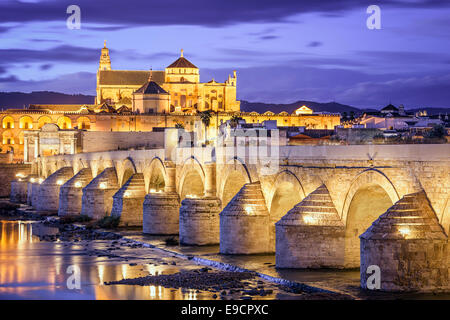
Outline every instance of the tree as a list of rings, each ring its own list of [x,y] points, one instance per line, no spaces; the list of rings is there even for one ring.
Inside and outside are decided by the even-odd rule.
[[[352,110],[350,113],[350,118],[352,121],[355,117],[355,112]]]
[[[185,127],[183,122],[177,120],[175,124],[175,128],[180,129],[184,129]]]
[[[210,110],[206,110],[206,111],[199,112],[201,120],[205,127],[205,141],[207,141],[207,129],[210,125],[212,116],[212,111]]]
[[[445,136],[446,132],[444,126],[440,125],[434,125],[432,129],[427,132],[426,133],[426,137],[429,138],[442,138]]]

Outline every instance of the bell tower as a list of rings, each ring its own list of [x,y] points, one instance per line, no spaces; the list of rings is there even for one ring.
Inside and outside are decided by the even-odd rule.
[[[104,42],[104,46],[101,50],[101,53],[99,66],[99,70],[111,70],[111,62],[109,54],[109,50],[106,46],[106,39]]]

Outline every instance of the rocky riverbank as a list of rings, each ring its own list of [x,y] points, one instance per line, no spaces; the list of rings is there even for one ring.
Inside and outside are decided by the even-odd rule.
[[[193,261],[192,256],[183,256],[166,250],[156,249],[150,245],[124,237],[118,231],[101,229],[98,224],[81,217],[67,217],[61,218],[49,213],[37,213],[29,207],[3,202],[0,206],[0,211],[7,220],[29,220],[36,221],[32,227],[34,236],[38,236],[41,241],[62,245],[65,248],[77,247],[77,255],[105,259],[110,263],[121,264],[138,272],[127,278],[125,274],[120,278],[101,282],[108,287],[120,286],[133,287],[152,286],[163,287],[170,291],[177,290],[193,290],[201,296],[208,296],[213,299],[348,299],[348,296],[330,292],[306,292],[299,289],[263,280],[254,272],[222,271],[215,268],[205,267],[199,268],[199,264]],[[161,270],[155,274],[146,272],[150,268]]]

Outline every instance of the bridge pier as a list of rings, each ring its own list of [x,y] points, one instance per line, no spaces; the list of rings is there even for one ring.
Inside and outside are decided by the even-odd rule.
[[[40,184],[39,190],[39,194],[36,205],[36,210],[41,211],[52,211],[57,212],[59,207],[59,195],[61,186],[69,180],[74,175],[72,167],[63,167],[52,174],[45,180]]]
[[[119,226],[142,226],[143,220],[143,203],[146,195],[144,177],[142,173],[136,173],[113,195],[113,202],[111,214],[112,217],[119,217],[120,219]]]
[[[182,201],[180,211],[180,218],[179,235],[181,244],[196,245],[206,245],[219,244],[220,240],[220,221],[219,214],[221,210],[221,203],[220,199],[214,197],[208,198],[187,198]]]
[[[221,203],[220,199],[216,197],[216,164],[212,162],[204,163],[205,177],[205,196],[201,198],[187,198],[183,200],[180,210],[180,218],[179,235],[181,244],[196,245],[206,245],[219,244],[220,240],[220,221],[219,214],[221,210]]]
[[[16,203],[27,203],[28,193],[28,185],[31,178],[35,179],[36,175],[31,175],[24,178],[20,178],[11,182],[11,184],[10,201]]]
[[[373,272],[367,272],[369,266],[378,266],[380,270],[380,291],[417,291],[421,292],[438,291],[450,291],[448,256],[448,238],[438,220],[434,211],[431,207],[424,191],[406,195],[397,202],[375,221],[367,231],[360,236],[361,246],[361,284],[362,288],[368,289],[369,278]]]
[[[81,214],[86,215],[94,219],[100,219],[110,214],[113,201],[113,196],[119,189],[116,171],[114,167],[111,167],[104,170],[96,177],[83,189]]]
[[[37,207],[37,203],[39,198],[39,191],[40,185],[43,181],[45,179],[41,178],[37,178],[33,181],[32,179],[28,184],[27,189],[27,204],[35,208]]]
[[[179,220],[180,198],[176,191],[176,166],[172,163],[166,163],[166,172],[167,180],[163,191],[146,194],[143,206],[143,233],[150,234],[163,234],[170,235],[179,233]]]
[[[69,180],[60,188],[58,216],[72,215],[80,215],[82,208],[82,199],[83,189],[92,179],[92,174],[90,168],[83,168],[73,177]]]
[[[245,184],[233,199],[227,205],[220,214],[220,253],[225,254],[245,254],[266,253],[270,251],[270,223],[269,215],[261,188],[260,182]]]
[[[328,189],[323,184],[304,199],[286,214],[280,221],[276,223],[276,268],[319,268],[323,267],[336,268],[343,268],[344,262],[345,227],[340,218],[330,196]]]

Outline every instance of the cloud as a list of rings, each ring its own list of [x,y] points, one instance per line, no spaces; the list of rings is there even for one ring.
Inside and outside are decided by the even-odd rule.
[[[395,104],[403,104],[409,107],[449,107],[450,95],[450,75],[435,74],[437,75],[418,75],[410,77],[398,77],[383,81],[366,81],[358,83],[351,87],[343,91],[337,95],[338,99],[345,100],[351,99],[360,105],[367,105],[377,101],[387,103],[390,101]]]
[[[40,70],[44,70],[42,71],[48,70],[54,66],[51,64],[44,64],[40,66]]]
[[[307,1],[289,0],[278,2],[270,0],[251,0],[247,1],[237,0],[220,1],[200,0],[192,1],[176,0],[152,1],[130,0],[126,1],[120,0],[78,0],[77,5],[81,8],[82,22],[118,25],[118,23],[129,26],[144,25],[197,25],[214,27],[241,23],[264,22],[285,22],[289,16],[304,13],[315,12],[331,16],[336,16],[347,10],[371,5],[370,1],[336,0]],[[34,3],[26,3],[14,1],[3,1],[0,5],[0,21],[7,22],[55,21],[63,21],[67,18],[66,9],[74,1],[70,0],[47,0]],[[383,6],[406,8],[441,8],[450,6],[450,2],[446,0],[427,0],[408,2],[401,0],[384,0]]]
[[[63,45],[45,50],[23,49],[0,49],[0,63],[3,62],[13,63],[30,62],[56,61],[65,62],[69,61],[72,62],[93,62],[99,60],[99,50],[82,47]]]
[[[311,47],[318,47],[323,45],[323,43],[319,41],[313,41],[311,42],[306,46]]]
[[[260,39],[263,40],[271,40],[279,38],[278,36],[272,35],[268,35],[264,36],[261,36]]]
[[[96,74],[87,72],[79,72],[77,73],[68,74],[47,80],[20,80],[14,75],[2,78],[0,78],[0,91],[18,91],[22,92],[43,91],[54,91],[68,93],[95,94],[96,78]]]

